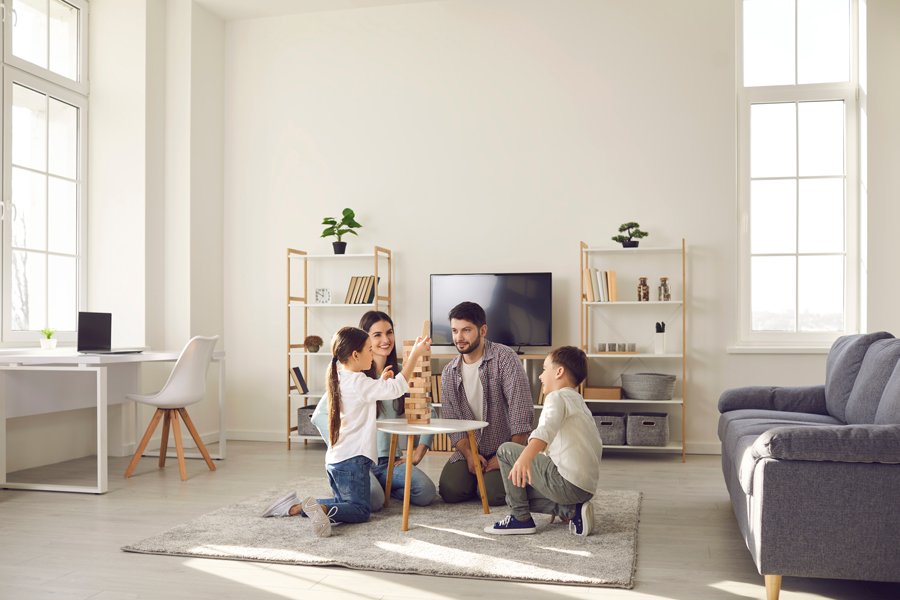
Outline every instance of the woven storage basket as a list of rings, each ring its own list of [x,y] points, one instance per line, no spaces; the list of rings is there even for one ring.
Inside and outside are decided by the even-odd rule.
[[[627,417],[626,434],[627,446],[667,446],[669,439],[668,413],[645,412],[647,413],[629,413]]]
[[[644,400],[672,400],[677,376],[652,373],[638,373],[636,374],[622,374],[621,377],[623,390],[626,398]]]
[[[604,446],[625,445],[626,441],[626,414],[622,412],[601,411],[592,413],[601,439]]]
[[[303,407],[299,407],[298,410],[297,426],[298,426],[297,434],[300,435],[314,436],[319,435],[319,430],[312,424],[311,419],[313,412],[316,406],[314,405]]]

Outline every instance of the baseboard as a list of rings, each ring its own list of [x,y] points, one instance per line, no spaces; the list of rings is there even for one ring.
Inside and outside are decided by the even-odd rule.
[[[686,454],[703,455],[721,455],[721,444],[717,442],[687,442],[685,446]]]
[[[285,432],[246,431],[237,431],[229,430],[227,433],[227,440],[246,441],[277,442],[286,442],[286,436]]]

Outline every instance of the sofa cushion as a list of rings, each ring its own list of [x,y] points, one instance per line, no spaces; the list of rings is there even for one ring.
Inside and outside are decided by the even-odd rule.
[[[848,400],[867,350],[871,344],[881,339],[893,338],[892,334],[884,332],[839,337],[833,344],[826,361],[826,375],[825,390],[826,406],[830,415],[846,423],[846,408]]]
[[[784,422],[797,423],[814,423],[832,425],[838,425],[843,424],[839,420],[829,415],[825,415],[791,412],[786,412],[775,410],[766,410],[747,409],[743,410],[737,410],[725,413],[719,419],[718,431],[719,439],[724,442],[725,430],[732,421],[747,419],[764,420],[776,421],[780,423]]]
[[[825,396],[825,385],[785,387],[775,386],[749,386],[730,389],[723,392],[719,399],[718,406],[720,413],[749,409],[782,411],[798,413],[809,413],[827,415]]]
[[[874,424],[876,413],[886,385],[892,374],[900,356],[900,339],[881,339],[871,344],[868,349],[863,360],[847,403],[845,413],[845,421],[850,424]]]
[[[875,416],[874,423],[878,425],[895,424],[900,424],[900,362],[895,366],[892,374],[885,387]]]
[[[900,425],[887,425],[860,424],[852,425],[811,427],[807,426],[789,426],[773,428],[758,436],[753,446],[753,454],[760,458],[771,458],[785,460],[900,464]]]

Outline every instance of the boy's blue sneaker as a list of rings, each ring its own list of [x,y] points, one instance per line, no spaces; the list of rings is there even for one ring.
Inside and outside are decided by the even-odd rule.
[[[569,520],[569,531],[575,535],[586,536],[590,534],[595,524],[593,506],[589,500],[588,502],[576,504],[575,511],[575,515]]]
[[[518,521],[513,515],[509,515],[502,520],[490,526],[485,527],[484,530],[487,533],[499,535],[513,535],[532,534],[536,533],[536,524],[531,516],[527,521]]]

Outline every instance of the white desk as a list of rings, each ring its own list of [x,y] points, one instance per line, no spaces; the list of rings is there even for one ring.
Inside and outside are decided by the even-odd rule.
[[[141,364],[148,362],[175,362],[180,355],[180,351],[145,351],[139,354],[103,355],[80,355],[73,347],[47,351],[36,349],[0,349],[0,488],[103,494],[108,490],[107,409],[109,405],[126,403],[125,394],[141,393]],[[52,413],[96,406],[97,412],[97,486],[77,486],[7,482],[6,439],[6,418]],[[214,352],[212,361],[218,364],[220,424],[219,429],[219,452],[211,458],[221,460],[225,458],[225,352]],[[136,443],[143,435],[140,406],[134,402]],[[203,458],[198,452],[184,455],[190,458]],[[160,452],[146,452],[144,456],[158,456]]]
[[[391,440],[387,473],[385,501],[385,508],[389,505],[396,449],[399,435],[407,435],[408,445],[406,460],[406,476],[405,481],[402,531],[407,531],[411,490],[410,486],[414,440],[415,435],[461,432],[467,432],[471,450],[477,457],[478,449],[474,431],[487,427],[489,422],[470,420],[444,419],[432,418],[429,424],[409,424],[406,419],[385,419],[376,421],[377,430],[391,434]],[[484,514],[490,514],[480,461],[476,460],[476,478],[481,496]]]

